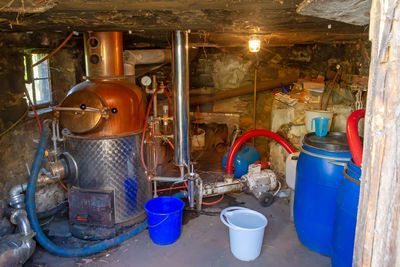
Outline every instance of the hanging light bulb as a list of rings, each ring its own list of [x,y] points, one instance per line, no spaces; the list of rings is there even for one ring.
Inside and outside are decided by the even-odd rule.
[[[259,37],[260,36],[255,35],[251,35],[249,41],[249,51],[255,53],[259,52],[260,50],[261,45],[261,41]]]

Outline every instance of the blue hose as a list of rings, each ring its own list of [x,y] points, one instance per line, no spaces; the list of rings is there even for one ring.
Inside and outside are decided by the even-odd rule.
[[[187,193],[186,191],[183,191],[179,192],[171,196],[173,197],[181,199],[183,199],[187,198]]]
[[[147,220],[140,224],[135,228],[112,239],[106,240],[89,247],[87,247],[76,249],[69,249],[58,246],[51,241],[43,232],[40,227],[36,213],[35,200],[35,196],[36,184],[42,161],[49,136],[49,131],[48,127],[43,127],[38,148],[35,155],[30,175],[26,192],[26,207],[29,221],[34,232],[36,232],[36,239],[40,244],[40,245],[51,253],[61,256],[71,257],[76,256],[83,256],[96,253],[108,248],[119,244],[136,235],[147,227]]]

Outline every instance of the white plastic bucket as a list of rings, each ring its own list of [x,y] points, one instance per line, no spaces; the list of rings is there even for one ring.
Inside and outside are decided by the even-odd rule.
[[[268,222],[267,218],[262,214],[253,210],[241,207],[229,207],[221,211],[220,218],[223,223],[229,227],[230,246],[232,254],[238,259],[244,261],[251,261],[256,259],[260,254],[263,242],[264,232],[266,225],[267,227]]]
[[[192,149],[195,150],[200,150],[204,148],[205,146],[205,130],[204,130],[200,128],[198,130],[198,134],[192,136]]]
[[[305,120],[306,128],[307,132],[314,132],[312,129],[312,119],[314,118],[318,118],[322,117],[325,118],[329,118],[328,132],[329,132],[331,127],[333,115],[334,113],[330,111],[318,110],[305,110]]]

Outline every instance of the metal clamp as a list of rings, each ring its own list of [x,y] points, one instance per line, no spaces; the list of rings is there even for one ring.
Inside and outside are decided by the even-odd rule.
[[[110,110],[109,108],[104,108],[100,109],[96,108],[88,107],[85,106],[84,108],[80,107],[53,107],[53,111],[61,111],[80,112],[80,113],[87,112],[95,112],[99,113],[104,116],[109,114]]]
[[[332,161],[328,161],[328,163],[335,165],[344,167],[345,169],[347,166],[347,162],[342,162]]]
[[[353,178],[347,174],[347,169],[346,167],[343,171],[343,174],[344,178],[345,178],[354,183],[360,185],[361,182],[358,180]]]

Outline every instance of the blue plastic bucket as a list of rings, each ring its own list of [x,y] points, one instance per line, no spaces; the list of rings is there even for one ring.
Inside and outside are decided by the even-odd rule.
[[[238,259],[244,261],[251,261],[256,259],[260,255],[263,242],[264,231],[268,223],[267,218],[262,214],[253,210],[241,207],[228,207],[221,212],[220,217],[221,221],[229,228],[230,246],[232,254]]]
[[[294,207],[294,222],[297,234],[301,242],[310,249],[323,255],[330,256],[332,249],[332,237],[337,196],[339,187],[343,178],[343,165],[351,159],[351,154],[348,149],[346,134],[342,133],[334,133],[330,132],[326,137],[319,137],[312,133],[306,135],[303,142],[304,144],[297,162]]]
[[[260,156],[258,151],[252,146],[246,145],[248,144],[243,144],[239,149],[236,154],[233,162],[234,170],[234,176],[235,178],[239,178],[244,175],[247,174],[249,165],[253,164],[255,162],[260,160]],[[224,156],[222,162],[222,163],[224,170],[226,169],[226,165],[227,159],[229,153],[229,149],[228,151]]]
[[[164,197],[160,197],[154,198],[150,200],[146,203],[144,207],[146,211],[148,224],[149,234],[150,237],[153,242],[158,245],[168,245],[172,244],[177,241],[180,236],[181,231],[182,219],[182,215],[184,206],[184,202],[178,198],[166,196]]]
[[[311,122],[311,129],[313,129],[315,125],[315,134],[318,136],[322,136],[322,137],[327,135],[329,123],[330,118],[322,117],[318,117],[320,118],[313,118]]]
[[[332,247],[331,263],[333,267],[339,267],[352,266],[355,234],[357,219],[358,208],[360,189],[361,168],[356,165],[350,160],[346,168],[343,172],[344,177],[339,188],[336,206],[335,219],[333,232]]]

